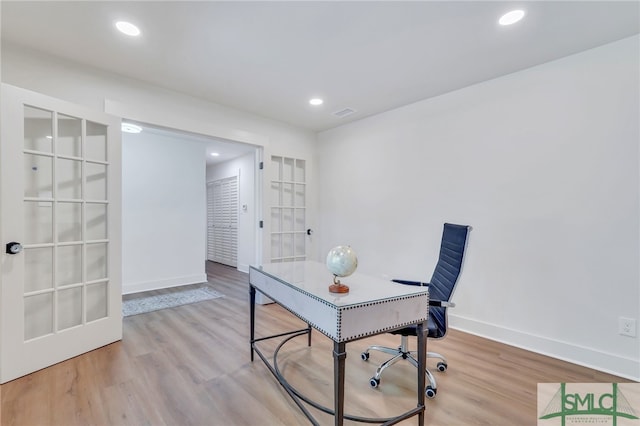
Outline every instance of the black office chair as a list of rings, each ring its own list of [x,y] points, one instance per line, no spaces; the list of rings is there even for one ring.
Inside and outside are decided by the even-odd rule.
[[[432,277],[429,283],[401,280],[392,280],[397,283],[409,285],[429,286],[429,293],[428,338],[437,339],[444,337],[447,331],[447,308],[456,306],[450,301],[461,271],[466,244],[469,226],[445,223],[443,231],[439,258]],[[370,347],[360,355],[365,362],[369,359],[369,350],[375,350],[394,355],[394,357],[381,364],[378,368],[375,375],[370,380],[370,385],[375,388],[379,386],[382,372],[387,368],[401,359],[406,359],[417,368],[416,351],[408,351],[408,336],[416,336],[417,326],[412,326],[389,332],[401,335],[401,346],[397,348],[392,348],[374,345]],[[431,372],[427,369],[425,373],[430,384],[425,389],[426,396],[431,399],[437,395],[437,383]],[[432,352],[427,352],[427,358],[436,358],[441,360],[437,364],[437,369],[442,372],[447,370],[447,361],[442,355]]]

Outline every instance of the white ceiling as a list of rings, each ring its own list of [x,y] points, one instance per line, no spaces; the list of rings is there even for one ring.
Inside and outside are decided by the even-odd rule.
[[[305,128],[320,131],[423,99],[441,94],[636,34],[640,31],[640,11],[638,1],[538,1],[534,2],[438,1],[406,2],[393,1],[313,2],[211,2],[48,1],[42,2],[4,0],[1,6],[2,41],[25,46],[51,54]],[[524,20],[510,27],[501,27],[496,23],[500,15],[514,8],[523,8],[527,14]],[[121,35],[113,26],[115,20],[128,20],[140,26],[143,36],[134,39]],[[343,118],[335,117],[333,112],[350,107],[357,113]],[[308,99],[313,96],[323,97],[326,103],[319,107],[309,106]]]

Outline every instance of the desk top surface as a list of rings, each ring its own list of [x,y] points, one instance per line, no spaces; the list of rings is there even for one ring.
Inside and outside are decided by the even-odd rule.
[[[295,289],[309,294],[337,307],[341,307],[391,299],[401,297],[428,293],[427,287],[411,286],[400,284],[381,278],[356,272],[348,277],[340,278],[342,284],[348,285],[350,290],[345,294],[330,293],[328,288],[333,282],[333,276],[323,263],[312,261],[298,261],[294,262],[270,263],[260,266],[250,266],[254,270],[259,271]]]

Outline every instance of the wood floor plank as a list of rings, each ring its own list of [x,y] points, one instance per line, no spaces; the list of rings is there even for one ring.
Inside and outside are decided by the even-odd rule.
[[[258,358],[252,364],[249,357],[249,291],[247,275],[229,267],[207,262],[208,286],[225,295],[220,298],[124,318],[123,340],[0,386],[0,422],[1,426],[136,425],[163,426],[248,425],[303,425],[309,422]],[[436,374],[439,390],[436,398],[428,401],[426,420],[428,425],[536,425],[537,382],[627,382],[621,378],[453,330],[445,339],[429,342],[429,349],[447,355],[449,371]],[[360,360],[360,352],[373,343],[396,347],[399,337],[386,334],[347,344],[346,412],[363,416],[391,416],[415,406],[416,371],[407,363],[399,363],[386,371],[378,389],[369,388],[368,381],[378,364],[386,359],[386,355],[372,352],[369,362]],[[278,361],[282,371],[290,382],[306,395],[330,407],[333,396],[331,340],[314,331],[312,347],[308,347],[304,337],[294,339],[282,348]],[[263,336],[306,326],[303,322],[276,304],[257,306],[257,336]],[[309,409],[322,425],[334,423],[330,415]],[[278,341],[266,341],[259,344],[265,352],[273,351]],[[150,294],[164,294],[176,290],[164,289]],[[415,419],[409,419],[403,425],[417,424]],[[135,298],[141,295],[129,295],[124,298]]]

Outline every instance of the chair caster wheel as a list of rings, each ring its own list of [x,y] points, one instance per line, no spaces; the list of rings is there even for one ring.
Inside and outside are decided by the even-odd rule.
[[[378,379],[374,377],[372,377],[369,382],[369,383],[372,388],[376,388],[378,387],[380,383],[380,379]]]
[[[367,352],[362,352],[361,355],[361,359],[364,361],[368,361],[369,357],[369,353]]]
[[[447,369],[448,365],[444,362],[439,362],[438,361],[437,366],[438,371],[443,372],[445,372]]]
[[[427,398],[431,399],[435,397],[437,392],[437,389],[432,388],[431,386],[427,386],[426,391],[425,389],[425,394]]]

